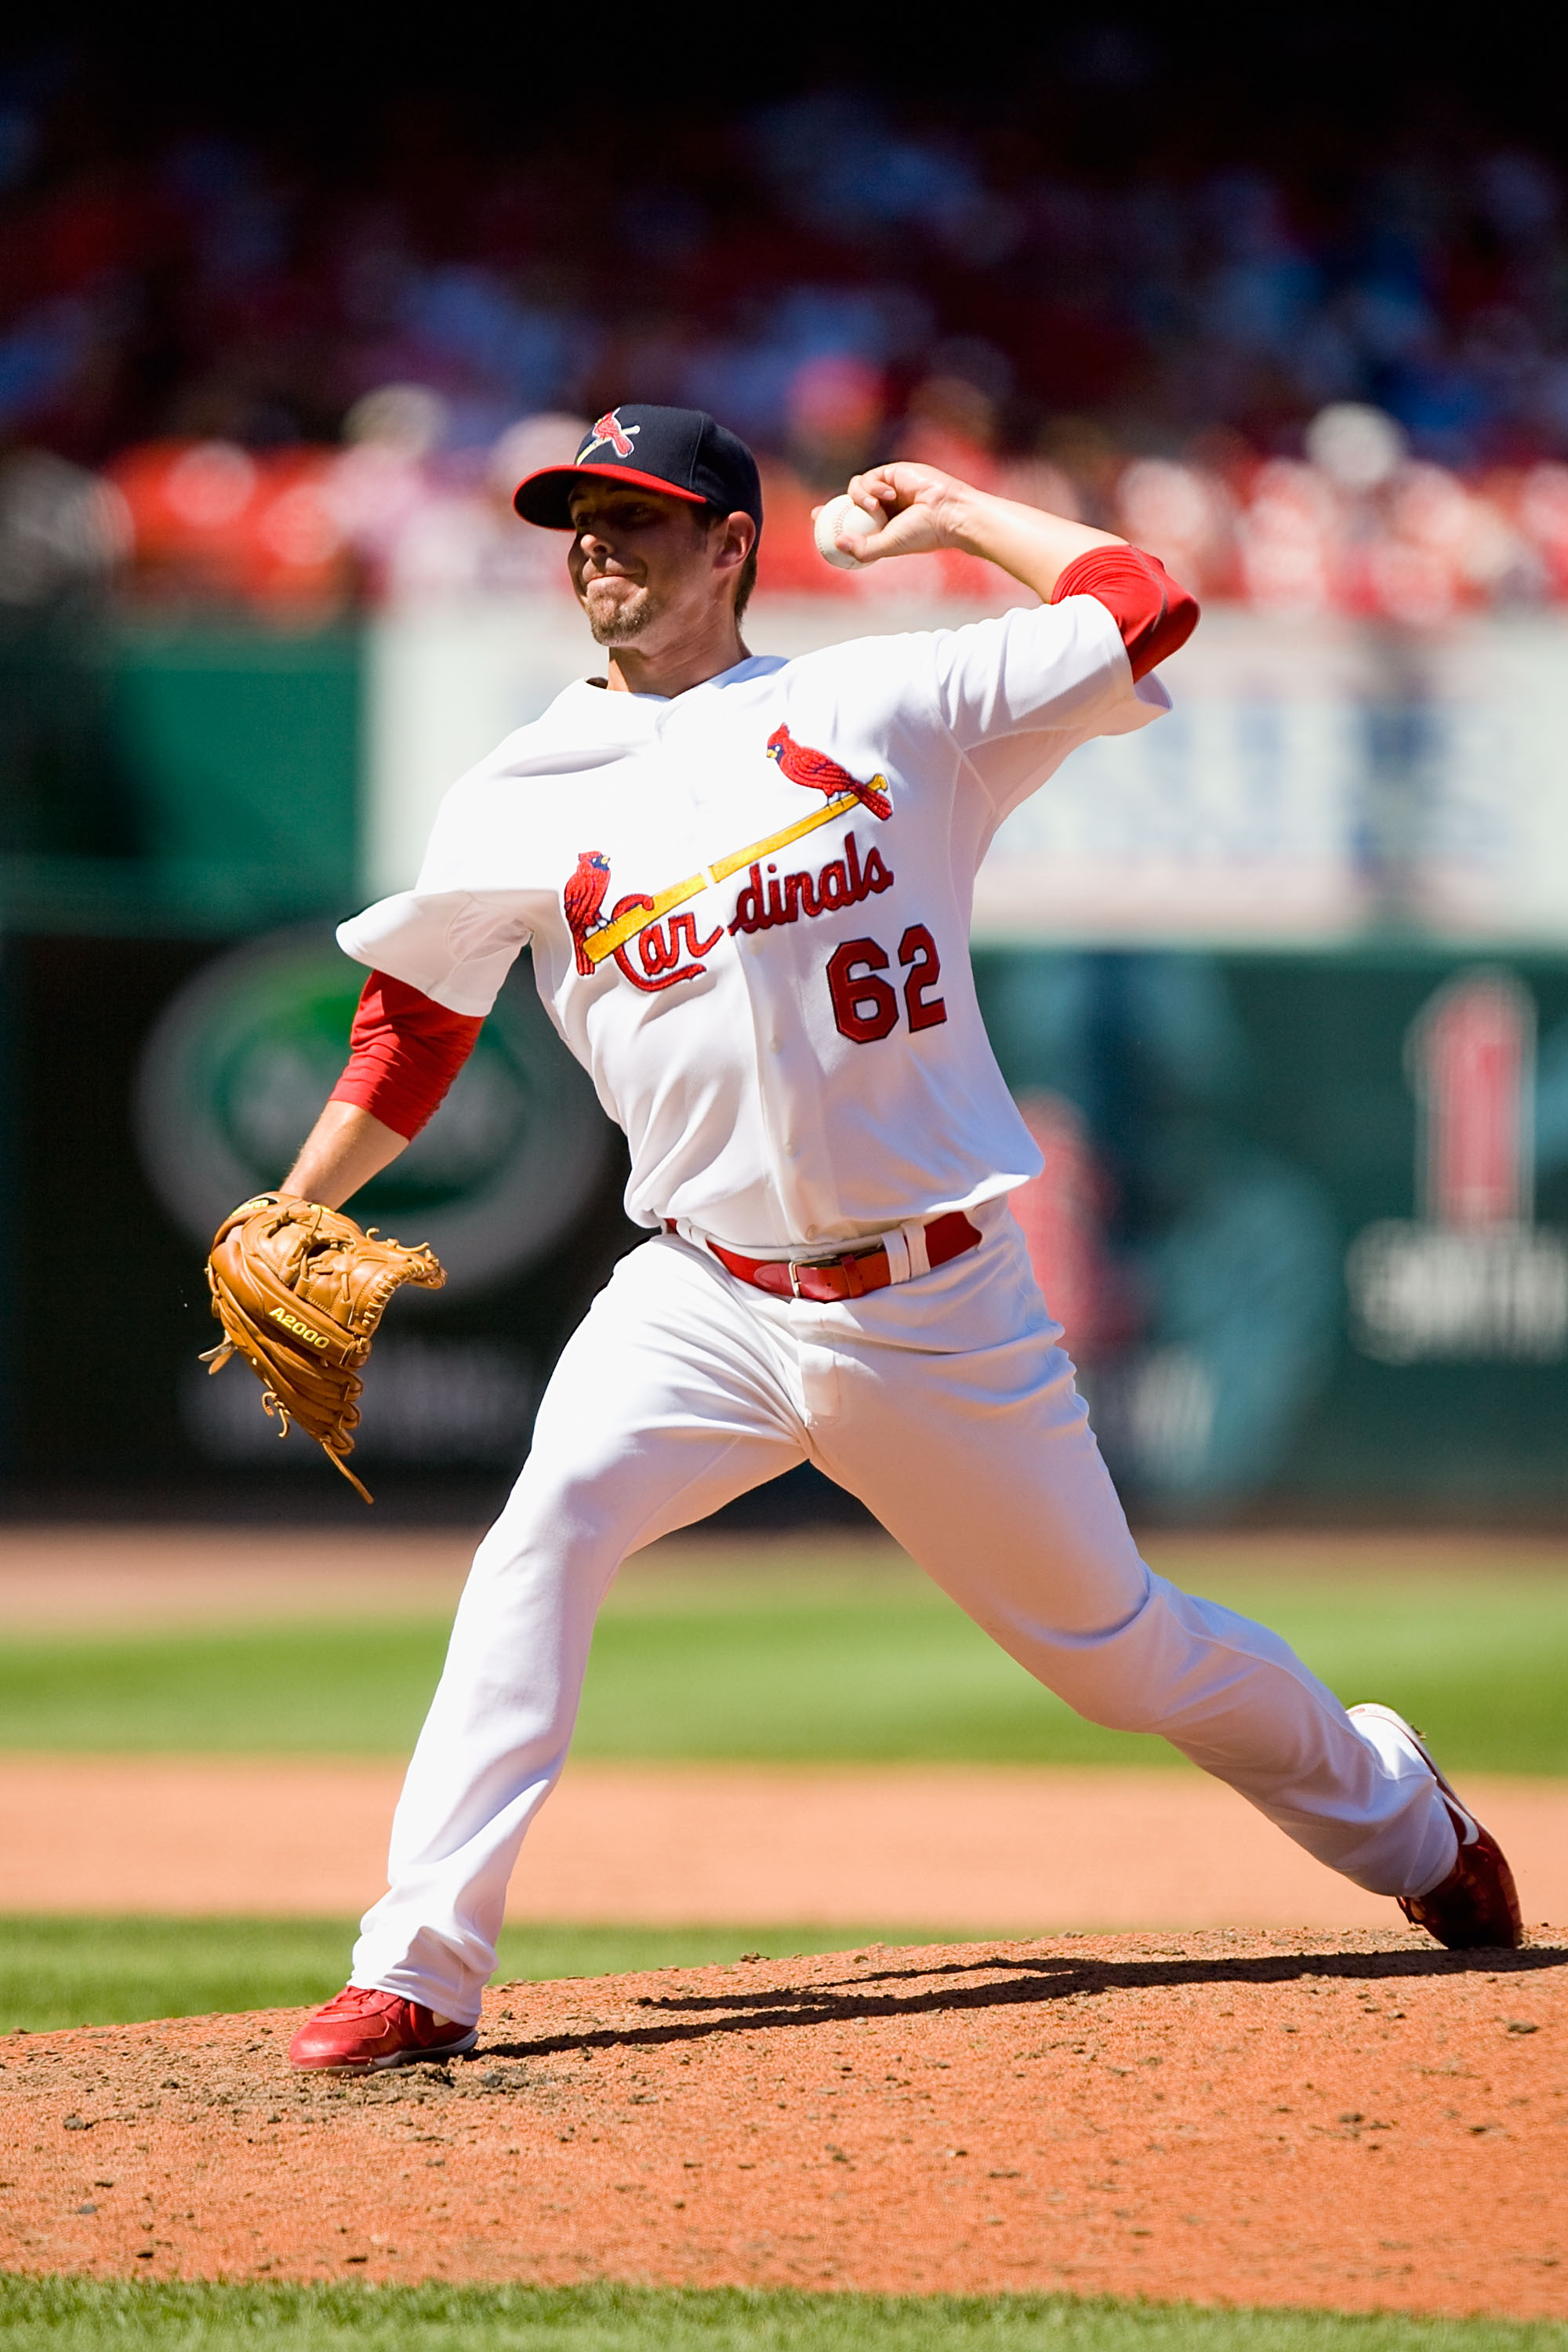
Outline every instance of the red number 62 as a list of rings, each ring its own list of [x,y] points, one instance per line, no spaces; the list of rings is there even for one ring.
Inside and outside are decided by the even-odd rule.
[[[889,965],[889,956],[876,940],[862,938],[842,942],[829,961],[826,971],[836,1024],[841,1034],[857,1042],[870,1042],[887,1036],[898,1022],[898,998],[892,984],[879,976]],[[900,966],[909,970],[902,992],[909,1027],[914,1033],[946,1023],[945,1001],[931,994],[940,979],[941,968],[937,949],[928,927],[914,923],[905,930],[897,950]]]

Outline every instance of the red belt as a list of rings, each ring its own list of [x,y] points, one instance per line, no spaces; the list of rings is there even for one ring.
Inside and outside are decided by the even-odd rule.
[[[882,1244],[824,1260],[801,1262],[753,1259],[726,1249],[710,1241],[706,1245],[732,1276],[769,1294],[825,1304],[852,1299],[889,1286],[892,1279],[888,1252]],[[928,1263],[933,1269],[978,1245],[983,1235],[962,1212],[950,1212],[922,1227]]]

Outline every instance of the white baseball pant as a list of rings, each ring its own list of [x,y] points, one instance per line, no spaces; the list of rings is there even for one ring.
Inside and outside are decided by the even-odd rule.
[[[769,1297],[731,1276],[699,1245],[662,1234],[625,1257],[563,1351],[542,1403],[529,1460],[500,1517],[481,1543],[456,1618],[445,1667],[393,1823],[388,1892],[364,1918],[352,1976],[471,2024],[494,1963],[509,1881],[527,1827],[561,1773],[574,1727],[596,1612],[623,1559],[808,1457],[865,1503],[895,1539],[1012,1656],[1082,1715],[1109,1727],[1161,1733],[1196,1764],[1227,1782],[1308,1851],[1364,1888],[1390,1895],[1427,1892],[1454,1866],[1457,1837],[1429,1774],[1374,1721],[1358,1725],[1278,1636],[1226,1608],[1180,1592],[1140,1559],[1010,1211],[999,1201],[974,1212],[983,1244],[938,1269],[854,1301],[823,1306]],[[1019,1856],[1021,1884],[1047,1860]]]

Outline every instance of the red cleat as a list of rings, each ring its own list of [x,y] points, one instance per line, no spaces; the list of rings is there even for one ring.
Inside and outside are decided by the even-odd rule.
[[[316,2012],[294,2035],[289,2049],[289,2063],[297,2068],[352,2072],[379,2071],[425,2060],[440,2060],[465,2053],[477,2044],[477,2028],[463,2029],[455,2021],[437,2018],[428,2008],[386,1991],[351,1985]]]
[[[1464,1806],[1412,1727],[1388,1706],[1369,1703],[1350,1707],[1351,1717],[1373,1717],[1399,1732],[1430,1770],[1441,1792],[1458,1834],[1459,1850],[1454,1869],[1438,1885],[1421,1895],[1396,1898],[1406,1917],[1449,1949],[1518,1948],[1523,1944],[1522,1918],[1512,1872],[1496,1840]]]

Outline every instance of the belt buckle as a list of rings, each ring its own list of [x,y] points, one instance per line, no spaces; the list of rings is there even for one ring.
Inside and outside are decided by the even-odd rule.
[[[831,1257],[808,1261],[789,1261],[789,1273],[793,1297],[798,1301],[804,1297],[798,1278],[802,1271],[815,1271],[824,1275],[836,1274],[841,1278],[845,1286],[840,1297],[858,1298],[865,1294],[858,1269],[860,1259],[876,1254],[876,1245],[867,1250],[842,1252]]]
[[[842,1270],[849,1262],[847,1255],[841,1254],[831,1257],[806,1261],[788,1261],[788,1268],[793,1297],[798,1302],[805,1296],[801,1288],[799,1276],[804,1271],[825,1273]]]

